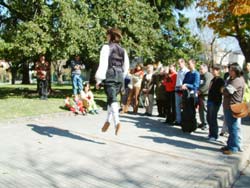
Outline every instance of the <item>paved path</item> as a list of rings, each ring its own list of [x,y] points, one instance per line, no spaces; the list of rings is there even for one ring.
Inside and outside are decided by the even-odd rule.
[[[237,176],[236,180],[233,185],[232,188],[249,188],[250,186],[250,157],[247,162],[247,166],[241,171],[243,172],[240,172],[238,178]]]
[[[226,138],[221,138],[221,142],[207,142],[207,131],[198,130],[191,134],[184,134],[179,127],[171,127],[164,123],[164,119],[156,117],[147,117],[138,115],[126,114],[121,116],[122,128],[119,136],[115,136],[113,125],[105,134],[100,131],[105,119],[106,111],[102,111],[99,115],[76,116],[69,113],[57,114],[37,117],[27,118],[0,123],[0,188],[169,188],[202,188],[229,187],[238,175],[240,170],[244,168],[250,153],[250,125],[243,125],[244,141],[244,151],[231,156],[223,155],[219,150]]]

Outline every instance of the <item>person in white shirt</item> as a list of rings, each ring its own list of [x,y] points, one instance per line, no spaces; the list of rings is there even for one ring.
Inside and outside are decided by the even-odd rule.
[[[118,101],[117,96],[120,92],[123,85],[124,79],[129,69],[129,59],[126,50],[122,48],[119,44],[122,38],[121,31],[116,28],[112,28],[107,31],[107,39],[109,43],[104,45],[103,46],[100,53],[99,66],[96,73],[95,77],[97,82],[95,87],[98,89],[102,81],[104,84],[104,88],[107,98],[107,106],[108,104],[107,111],[108,111],[106,120],[102,128],[102,132],[106,132],[110,125],[112,119],[113,117],[115,128],[115,134],[117,135],[119,131],[121,126],[119,116],[119,105]]]
[[[187,67],[186,69],[185,62],[185,60],[181,58],[181,59],[178,60],[179,70],[177,73],[176,83],[175,90],[176,91],[175,96],[175,101],[176,117],[176,121],[172,123],[179,126],[181,122],[181,106],[182,100],[181,87],[183,83],[184,78],[187,72],[189,71]]]

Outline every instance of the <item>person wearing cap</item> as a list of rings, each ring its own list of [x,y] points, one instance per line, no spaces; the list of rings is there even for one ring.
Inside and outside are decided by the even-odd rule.
[[[115,132],[117,136],[121,126],[119,116],[119,105],[118,101],[117,96],[120,92],[123,85],[124,79],[129,69],[129,59],[126,50],[120,46],[120,43],[122,38],[121,31],[116,28],[112,28],[107,31],[107,39],[109,43],[104,45],[103,46],[100,53],[99,66],[95,75],[96,81],[96,88],[98,89],[103,81],[105,93],[107,97],[107,117],[105,122],[102,128],[102,132],[106,132],[110,125],[112,119],[114,120]]]
[[[207,110],[207,116],[206,118],[208,123],[209,129],[209,136],[208,134],[209,141],[216,141],[218,138],[218,125],[217,118],[218,112],[222,102],[222,93],[220,92],[225,83],[223,79],[223,78],[220,77],[220,65],[216,64],[212,67],[212,72],[213,76],[214,76],[209,85],[208,93]]]

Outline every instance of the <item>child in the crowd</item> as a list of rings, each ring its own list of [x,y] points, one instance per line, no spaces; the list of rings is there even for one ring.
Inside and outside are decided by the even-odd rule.
[[[83,89],[80,93],[81,100],[83,101],[83,105],[87,110],[88,113],[93,114],[98,114],[98,109],[96,104],[94,100],[94,96],[91,90],[90,89],[90,84],[87,82],[86,81],[83,85]]]
[[[65,102],[65,107],[71,111],[76,114],[80,114],[80,113],[84,115],[86,114],[86,110],[83,105],[83,102],[79,99],[78,95],[75,95],[73,100],[71,99],[69,98],[71,97],[66,97]]]

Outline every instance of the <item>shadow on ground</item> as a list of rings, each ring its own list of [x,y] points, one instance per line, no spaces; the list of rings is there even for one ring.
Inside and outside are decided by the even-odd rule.
[[[154,142],[162,144],[169,144],[178,147],[189,149],[193,149],[195,148],[207,150],[218,151],[219,149],[207,146],[203,146],[199,145],[199,142],[203,142],[208,143],[207,137],[203,135],[191,134],[187,133],[183,133],[180,128],[175,126],[171,126],[163,122],[162,123],[162,119],[152,119],[146,116],[135,116],[137,117],[131,116],[126,116],[126,120],[123,121],[126,122],[133,122],[134,125],[139,128],[144,129],[148,129],[148,131],[161,134],[164,136],[138,136],[141,138],[148,139],[152,139]],[[197,144],[188,142],[181,140],[171,139],[171,137],[178,137],[186,139],[193,140],[197,141]],[[223,143],[217,142],[208,142],[211,144],[221,146],[223,145]]]
[[[73,139],[84,141],[86,141],[98,144],[104,144],[106,143],[100,142],[98,142],[94,140],[88,139],[78,135],[72,133],[68,130],[56,128],[57,127],[41,126],[33,124],[27,124],[28,127],[32,127],[32,130],[39,134],[50,137],[53,137],[54,135],[58,136],[67,137]]]

